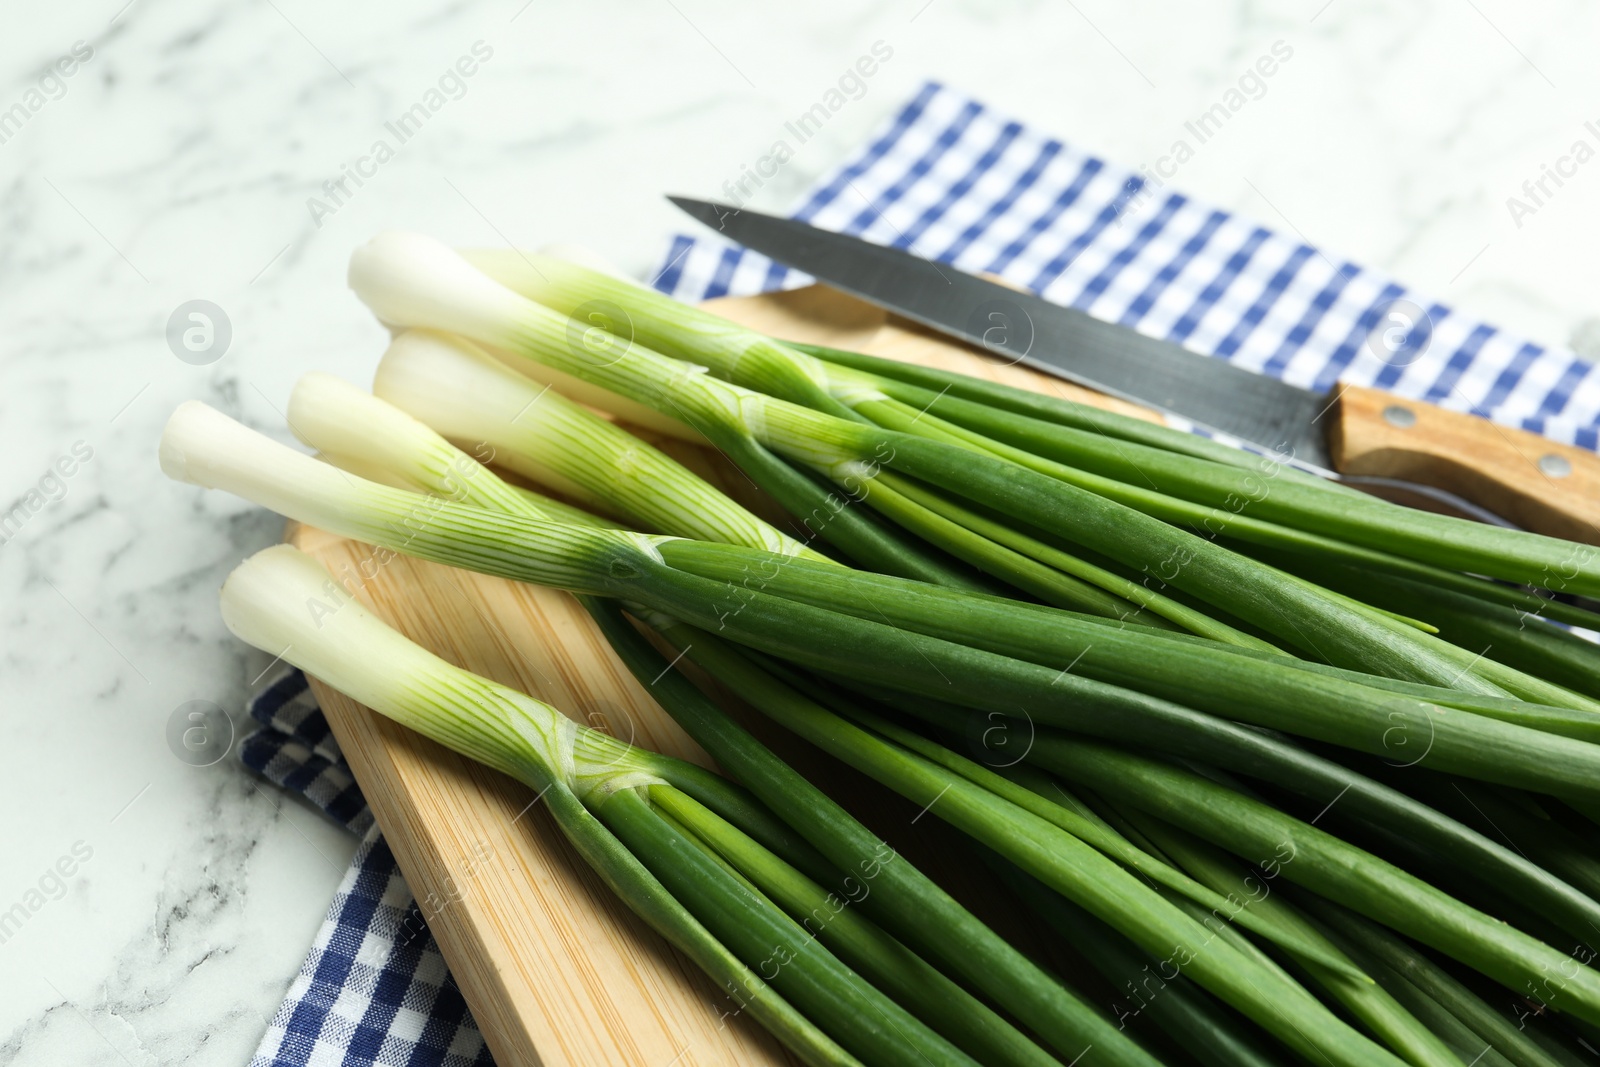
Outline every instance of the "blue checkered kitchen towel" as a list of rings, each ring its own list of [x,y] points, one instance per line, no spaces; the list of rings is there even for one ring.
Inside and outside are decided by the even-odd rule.
[[[1600,396],[1594,365],[1571,354],[1507,335],[1374,272],[1240,217],[1198,203],[1137,171],[1103,161],[1005,118],[955,90],[929,83],[844,164],[822,178],[800,203],[797,217],[974,270],[994,273],[1056,301],[1299,384],[1327,388],[1337,380],[1382,387],[1594,448]],[[245,763],[279,784],[302,792],[364,839],[297,980],[271,1023],[252,1065],[488,1064],[491,1058],[353,781],[297,671],[278,681],[252,704],[263,726],[241,749]],[[798,286],[809,280],[765,259],[700,234],[675,238],[655,283],[684,301]],[[1397,299],[1426,312],[1403,359],[1379,358],[1388,351],[1367,341]]]

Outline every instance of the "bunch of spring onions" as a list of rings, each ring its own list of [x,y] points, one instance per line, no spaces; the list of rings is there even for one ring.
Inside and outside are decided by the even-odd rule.
[[[1222,445],[1050,397],[851,352],[785,344],[561,258],[453,250],[416,235],[383,234],[354,255],[351,287],[397,333],[368,393],[321,374],[301,380],[287,419],[319,461],[193,403],[178,409],[161,443],[167,473],[396,552],[576,592],[622,658],[737,785],[575,727],[552,710],[439,662],[349,603],[335,628],[308,629],[301,589],[328,579],[289,548],[247,562],[223,592],[228,625],[377,709],[554,795],[558,823],[622,897],[707,971],[741,992],[764,1023],[808,1062],[1570,1065],[1600,1057],[1600,860],[1600,650],[1565,627],[1600,624],[1574,597],[1600,592],[1594,548],[1407,510]],[[958,830],[997,889],[1038,918],[1039,944],[1011,945],[740,727],[668,661],[674,656],[774,721]],[[774,527],[592,408],[720,450],[788,517]],[[1059,975],[1038,961],[1059,943],[1083,964]]]

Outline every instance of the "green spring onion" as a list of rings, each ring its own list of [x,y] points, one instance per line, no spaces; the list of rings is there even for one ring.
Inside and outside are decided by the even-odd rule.
[[[313,634],[257,579],[230,581],[230,625],[365,701],[548,792],[557,822],[629,903],[729,988],[807,1062],[1093,1064],[1312,1062],[1572,1067],[1578,1036],[1600,1035],[1600,974],[1588,965],[1600,916],[1600,651],[1552,622],[1594,629],[1600,616],[1558,594],[1600,594],[1600,559],[1590,547],[1413,512],[1211,440],[956,374],[773,339],[564,258],[455,251],[422,237],[389,233],[355,252],[350,286],[397,333],[370,396],[322,374],[303,378],[289,406],[290,427],[327,462],[293,452],[197,403],[181,406],[162,437],[162,467],[175,478],[233,492],[334,532],[428,560],[573,591],[627,666],[740,785],[584,731],[543,706],[437,663],[370,618]],[[730,695],[965,834],[1001,883],[1120,988],[1116,1019],[1005,940],[707,699]],[[721,452],[783,511],[739,505],[593,409]],[[278,553],[243,569],[302,593],[319,577],[339,619],[364,616],[315,566]],[[1558,1018],[1528,1029],[1491,1006],[1499,997]],[[506,483],[487,464],[511,470],[580,507]]]

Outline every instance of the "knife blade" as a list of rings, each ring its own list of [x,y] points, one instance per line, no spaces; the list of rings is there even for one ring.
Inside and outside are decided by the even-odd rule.
[[[674,195],[668,198],[682,210],[736,242],[843,291],[926,326],[980,346],[993,355],[1192,422],[1329,474],[1334,469],[1320,422],[1330,408],[1331,398],[1233,365],[1134,330],[902,251],[798,221]]]
[[[681,209],[730,239],[838,289],[945,334],[973,343],[1001,360],[1020,364],[1188,421],[1302,467],[1390,499],[1592,544],[1600,544],[1600,455],[1479,417],[1343,382],[1325,396],[1234,366],[1230,363],[901,251],[792,220],[692,198],[668,197]],[[1375,327],[1373,341],[1390,360],[1418,356],[1414,345],[1425,333],[1406,325],[1399,348]]]

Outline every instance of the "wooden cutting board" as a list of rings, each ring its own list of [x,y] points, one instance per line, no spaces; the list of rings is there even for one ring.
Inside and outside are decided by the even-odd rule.
[[[398,726],[312,679],[312,687],[463,994],[501,1067],[628,1065],[672,1067],[793,1063],[792,1058],[747,1016],[729,1014],[736,1007],[715,985],[619,903],[568,847],[527,788]],[[574,599],[566,594],[400,557],[359,586],[358,597],[399,630],[453,663],[536,696],[577,719],[650,749],[712,765],[619,662]],[[782,294],[712,301],[715,311],[770,334],[949,368],[1141,415],[1149,413],[1021,368],[1002,366],[831,290],[815,287]],[[878,833],[1005,931],[1013,920],[1004,906],[977,897],[971,880],[937,843],[947,831],[901,801],[762,722],[747,724],[808,776],[863,812]],[[320,559],[338,577],[357,576],[370,547],[306,527],[291,526],[289,540]],[[720,457],[690,445],[643,435],[726,491],[750,504],[749,483]]]

